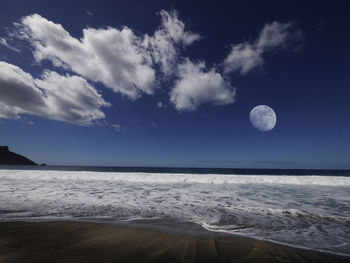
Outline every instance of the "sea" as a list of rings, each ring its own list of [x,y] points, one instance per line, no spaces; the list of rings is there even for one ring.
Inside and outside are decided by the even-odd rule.
[[[308,249],[346,256],[350,256],[350,171],[336,170],[278,170],[256,169],[229,169],[122,167],[21,166],[0,166],[0,221],[43,221],[56,220],[87,221],[109,223],[117,223],[138,220],[168,220],[172,222],[190,222],[203,226],[206,230],[245,236]]]

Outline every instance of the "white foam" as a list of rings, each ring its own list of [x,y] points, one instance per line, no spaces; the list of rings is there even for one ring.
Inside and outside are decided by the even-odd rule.
[[[350,186],[350,177],[336,176],[319,176],[315,175],[305,176],[299,176],[285,175],[281,176],[271,175],[243,175],[231,174],[227,175],[217,174],[178,174],[156,173],[133,173],[111,172],[76,171],[62,171],[32,170],[0,170],[0,179],[9,179],[13,178],[20,179],[33,180],[37,179],[44,180],[68,180],[101,181],[118,181],[144,183],[181,183],[185,182],[190,183],[217,184],[277,184],[300,185],[313,185],[336,186]]]

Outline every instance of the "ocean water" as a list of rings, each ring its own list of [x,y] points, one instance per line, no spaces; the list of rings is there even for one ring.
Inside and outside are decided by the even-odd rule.
[[[247,236],[315,250],[350,256],[350,171],[254,170],[202,169],[138,168],[60,167],[0,167],[0,221],[11,221],[26,220],[30,221],[51,220],[83,220],[115,223],[128,220],[151,219],[160,219],[196,223],[211,231],[218,231]]]

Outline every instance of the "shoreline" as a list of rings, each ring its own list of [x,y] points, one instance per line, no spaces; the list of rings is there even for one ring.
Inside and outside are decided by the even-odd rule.
[[[69,221],[18,222],[0,222],[0,262],[112,262],[255,262],[350,262],[350,257],[335,255],[306,249],[298,248],[272,242],[241,236],[209,231],[196,224],[186,223],[176,225],[172,222],[163,221],[143,222],[145,221],[125,222],[116,224]]]

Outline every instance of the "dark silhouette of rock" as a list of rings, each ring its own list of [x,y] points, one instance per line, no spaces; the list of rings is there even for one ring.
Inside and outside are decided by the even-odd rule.
[[[41,166],[47,166],[47,164],[46,163],[42,163],[42,164],[39,165]]]
[[[23,156],[10,151],[9,150],[8,146],[0,146],[0,164],[3,165],[39,165],[34,162]]]

